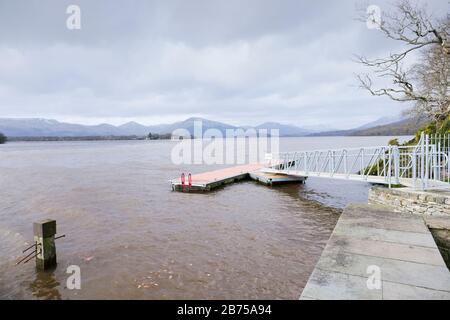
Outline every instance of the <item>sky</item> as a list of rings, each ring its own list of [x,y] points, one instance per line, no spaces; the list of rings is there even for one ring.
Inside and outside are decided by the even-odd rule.
[[[356,53],[371,57],[383,56],[399,47],[385,38],[375,29],[369,29],[364,22],[358,20],[358,8],[365,8],[369,5],[378,5],[382,13],[392,11],[392,1],[363,1],[239,0],[170,0],[166,1],[72,0],[0,0],[0,117],[22,117],[49,118],[61,121],[88,124],[109,123],[118,125],[130,121],[146,124],[170,123],[194,116],[199,116],[236,125],[254,125],[268,121],[278,122],[306,127],[342,129],[358,126],[385,116],[396,116],[409,105],[370,95],[359,87],[355,75],[365,70],[353,60]],[[66,23],[70,15],[66,13],[68,5],[78,5],[81,13],[81,29],[68,29]],[[430,12],[438,17],[449,10],[450,6],[447,0],[427,1]]]

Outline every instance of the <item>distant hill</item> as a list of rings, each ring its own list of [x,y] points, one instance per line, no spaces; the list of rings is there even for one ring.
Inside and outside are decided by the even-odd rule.
[[[363,126],[353,129],[347,130],[333,131],[323,132],[312,134],[314,136],[384,136],[407,135],[414,135],[418,129],[426,125],[428,121],[424,119],[413,118],[405,119],[391,123],[382,125],[377,125],[370,127]]]
[[[406,119],[406,117],[399,115],[398,116],[388,117],[382,117],[358,127],[357,127],[352,130],[361,130],[390,124],[398,122]]]
[[[108,124],[103,124],[91,126],[85,125],[65,123],[52,120],[37,118],[14,119],[6,118],[0,118],[0,131],[10,137],[80,137],[103,136],[130,136],[135,135],[140,136],[144,136],[150,133],[161,134],[166,134],[171,133],[177,129],[186,129],[193,137],[194,133],[194,124],[197,120],[202,122],[202,130],[203,132],[209,129],[217,129],[225,136],[227,129],[238,129],[239,127],[216,121],[196,117],[192,117],[185,120],[169,124],[163,124],[147,126],[134,122],[129,122],[119,126],[115,126]],[[256,126],[255,129],[268,129],[270,134],[270,129],[280,129],[280,136],[300,136],[308,134],[312,132],[295,126],[271,122]],[[245,130],[253,127],[250,126],[240,127]]]
[[[118,126],[118,128],[124,136],[125,135],[148,135],[149,131],[149,128],[136,122],[129,122],[122,125]]]
[[[93,136],[120,135],[121,131],[117,127],[107,124],[103,124],[92,126],[64,123],[53,120],[34,118],[18,119],[0,118],[0,132],[1,132],[10,137],[39,136]]]
[[[270,130],[274,129],[278,129],[279,131],[279,135],[282,136],[288,137],[289,136],[293,137],[298,136],[304,136],[310,134],[311,132],[310,130],[306,130],[296,126],[292,125],[287,125],[274,122],[267,122],[262,124],[255,127],[255,129],[267,129],[269,134],[270,134]]]
[[[164,131],[159,133],[170,133],[178,129],[184,129],[188,131],[193,136],[195,136],[194,127],[195,122],[201,121],[202,125],[202,130],[205,131],[209,129],[217,129],[225,136],[227,129],[237,129],[238,127],[230,125],[225,123],[214,121],[209,120],[197,117],[193,117],[185,120],[168,125],[165,125],[160,128],[160,130]]]
[[[191,136],[194,136],[194,123],[201,120],[203,132],[209,129],[218,129],[224,136],[227,129],[236,129],[240,128],[246,130],[252,128],[257,129],[267,129],[269,134],[271,129],[278,129],[280,136],[288,137],[305,136],[313,135],[318,136],[371,135],[407,135],[414,134],[418,127],[423,126],[425,122],[412,119],[408,119],[386,124],[389,120],[388,118],[381,118],[378,120],[350,130],[340,130],[321,132],[317,133],[310,129],[303,128],[293,125],[277,123],[278,122],[268,122],[255,126],[245,126],[239,127],[224,123],[196,117],[192,117],[185,120],[169,124],[163,124],[146,126],[135,122],[129,122],[119,126],[114,126],[109,124],[91,125],[86,125],[66,123],[53,120],[37,118],[0,118],[0,132],[3,132],[6,136],[19,138],[24,137],[76,137],[133,136],[147,136],[149,133],[163,135],[172,133],[175,129],[184,129],[188,131]]]
[[[370,128],[360,130],[356,130],[352,135],[357,136],[377,136],[400,135],[414,135],[417,131],[419,129],[427,124],[429,120],[413,118],[409,118],[411,119],[406,119],[389,124],[377,126]]]

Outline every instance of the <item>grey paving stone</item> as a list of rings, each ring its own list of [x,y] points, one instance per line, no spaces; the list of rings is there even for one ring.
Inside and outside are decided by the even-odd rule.
[[[445,264],[437,248],[438,247],[432,248],[401,244],[389,242],[359,239],[349,236],[339,236],[333,234],[329,241],[329,245],[341,247],[344,252],[352,253],[371,256],[401,260],[441,266],[445,266]]]
[[[395,212],[383,210],[366,205],[350,205],[345,208],[345,219],[340,220],[338,223],[364,226],[384,229],[411,232],[428,233],[428,230],[421,216]]]
[[[329,300],[350,300],[382,299],[382,290],[369,290],[367,287],[367,278],[349,275],[334,272],[319,270],[321,269],[316,268],[310,278],[303,292],[301,297],[306,296],[314,299]]]
[[[371,227],[381,229],[400,231],[428,234],[428,230],[425,225],[421,220],[411,223],[405,224],[404,219],[391,219],[384,217],[378,218],[381,220],[375,220],[368,217],[359,219],[355,219],[349,218],[341,223],[345,225],[350,225],[366,227]],[[390,220],[390,222],[387,226],[386,219]]]
[[[334,250],[326,250],[323,254],[316,267],[324,270],[349,274],[364,277],[368,277],[367,268],[372,265],[378,266],[381,271],[381,279],[386,281],[395,282],[408,285],[423,287],[430,289],[447,291],[450,292],[450,271],[445,267],[390,259],[360,255],[341,252]]]
[[[399,283],[382,282],[383,295],[383,299],[388,300],[450,300],[450,292],[446,292],[413,286],[398,284]]]
[[[428,229],[421,216],[388,212],[385,208],[366,205],[351,205],[344,210],[323,253],[300,298],[311,299],[450,299],[450,274]],[[366,286],[369,276],[367,268],[374,265],[380,267],[382,284],[382,290],[371,290]]]
[[[432,236],[431,233],[425,233],[409,232],[369,227],[354,225],[342,224],[340,223],[334,231],[334,235],[343,235],[356,238],[368,240],[392,242],[403,244],[421,246],[434,248],[436,245]]]

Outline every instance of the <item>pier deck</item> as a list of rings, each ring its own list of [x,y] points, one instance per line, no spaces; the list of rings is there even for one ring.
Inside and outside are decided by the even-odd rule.
[[[268,173],[261,170],[257,170],[259,171],[250,172],[249,175],[251,179],[266,185],[270,185],[270,186],[274,185],[290,183],[304,183],[306,179],[306,177],[294,176],[282,174],[272,173]]]
[[[195,192],[205,192],[210,191],[218,187],[236,182],[245,179],[250,178],[266,185],[271,185],[296,182],[302,182],[307,178],[303,177],[288,176],[283,174],[267,173],[261,171],[264,165],[256,164],[246,164],[248,165],[243,165],[192,175],[192,184],[190,188],[188,185],[188,177],[185,175],[185,183],[183,188],[180,178],[171,180],[172,190],[176,191]]]
[[[190,188],[188,188],[188,178],[186,175],[185,181],[185,185],[183,189],[182,184],[180,178],[171,180],[172,188],[175,191],[193,191],[191,192],[200,191],[209,191],[220,186],[228,184],[247,178],[250,172],[253,172],[261,169],[263,166],[259,164],[246,164],[248,165],[243,165],[206,172],[205,173],[195,174],[192,175],[192,184]]]
[[[300,299],[415,299],[450,299],[450,274],[430,232],[424,222],[423,217],[407,214],[393,213],[384,208],[367,205],[350,205],[343,212],[320,258],[301,295]],[[381,288],[369,289],[368,280],[373,273],[368,266],[379,266],[381,283]]]

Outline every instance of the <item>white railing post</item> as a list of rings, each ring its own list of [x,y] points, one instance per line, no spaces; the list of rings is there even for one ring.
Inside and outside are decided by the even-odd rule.
[[[344,174],[347,174],[347,158],[348,160],[347,150],[343,150],[344,154]]]
[[[445,139],[444,137],[444,143],[447,142],[447,160],[446,158],[447,164],[447,182],[450,183],[450,134],[447,134],[447,138]],[[444,148],[444,153],[445,151],[445,146]]]
[[[427,134],[425,137],[425,184],[425,188],[428,188],[428,184],[429,172],[430,171],[429,168],[430,163],[429,158],[429,137]]]
[[[319,161],[320,153],[318,152],[316,152],[318,155],[316,159],[314,160],[316,161],[315,168],[315,172],[318,172],[319,165]]]
[[[360,169],[360,174],[363,178],[364,174],[364,148],[361,148],[361,154]]]
[[[331,151],[331,155],[329,156],[331,156],[330,175],[333,175],[334,171],[335,161],[335,151]]]
[[[305,152],[304,155],[304,160],[305,158],[304,165],[304,170],[305,174],[308,174],[308,161],[307,152]]]
[[[425,137],[423,132],[421,133],[420,146],[421,150],[420,154],[421,158],[420,172],[421,178],[421,189],[424,190],[425,188],[425,144]]]
[[[437,169],[438,169],[437,158],[437,148],[436,144],[433,144],[431,147],[432,155],[433,171],[433,175],[432,179],[437,180],[438,180]]]
[[[416,188],[417,177],[416,170],[417,169],[416,166],[416,148],[413,148],[412,155],[412,176],[413,180],[414,188]]]
[[[440,137],[441,137],[439,134],[439,138],[436,148],[437,146],[437,180],[440,181],[441,181],[441,165],[442,161],[441,156],[441,146]]]
[[[391,186],[391,178],[392,174],[391,169],[392,156],[391,147],[389,147],[388,150],[388,169],[387,176],[388,174],[387,178],[388,176],[389,189]]]
[[[394,157],[394,166],[395,184],[399,185],[397,184],[401,183],[399,182],[400,172],[400,156],[399,149],[396,145],[393,149]]]

